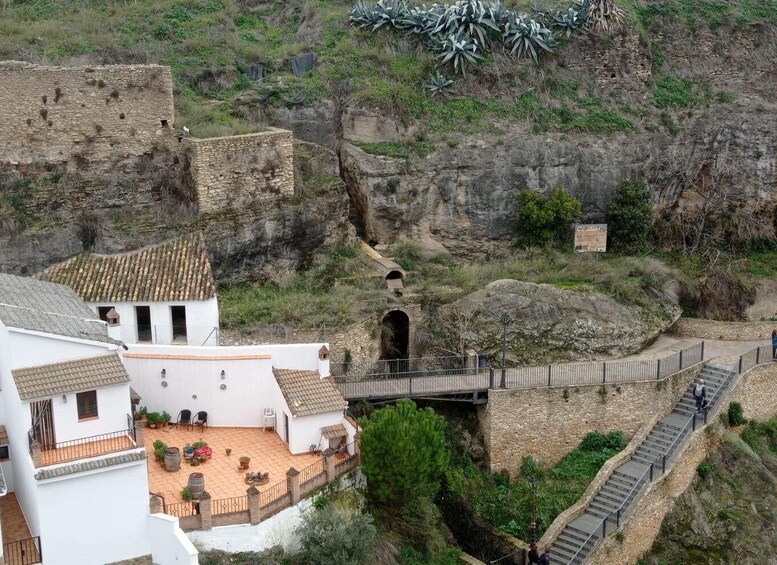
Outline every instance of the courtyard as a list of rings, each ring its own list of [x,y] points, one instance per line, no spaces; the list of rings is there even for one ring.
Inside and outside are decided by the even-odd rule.
[[[321,459],[321,453],[293,455],[275,431],[257,428],[216,427],[194,428],[183,425],[159,429],[144,428],[144,442],[148,454],[149,488],[150,492],[162,494],[167,504],[182,502],[181,491],[187,485],[190,473],[199,472],[205,476],[205,489],[214,500],[244,496],[249,485],[244,482],[246,471],[239,469],[239,458],[245,456],[250,457],[249,470],[253,472],[269,473],[269,482],[257,488],[262,491],[284,480],[289,469],[293,467],[299,471]],[[169,447],[178,447],[181,452],[181,468],[174,472],[166,471],[163,464],[155,460],[153,442],[159,439]],[[194,467],[184,459],[184,445],[205,441],[212,450],[212,458]],[[227,449],[231,449],[231,455],[226,454]]]

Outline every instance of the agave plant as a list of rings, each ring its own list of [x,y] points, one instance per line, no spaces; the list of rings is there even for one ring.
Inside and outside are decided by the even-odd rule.
[[[435,3],[430,10],[424,5],[420,7],[415,7],[411,8],[403,23],[405,33],[425,36],[431,34],[433,30],[437,27],[440,15],[444,12],[444,8]]]
[[[461,31],[457,33],[448,35],[444,37],[434,36],[436,43],[436,48],[440,52],[437,57],[442,65],[451,62],[455,72],[460,72],[465,75],[465,67],[466,63],[475,64],[484,58],[478,52],[478,46],[475,40],[469,35]]]
[[[531,56],[535,62],[538,62],[539,54],[543,50],[549,52],[553,49],[555,42],[552,32],[535,20],[526,19],[518,15],[511,14],[507,22],[504,27],[503,37],[506,44],[512,46],[510,53],[515,54],[519,57],[525,53]]]
[[[385,26],[397,29],[404,29],[404,23],[409,13],[409,6],[406,0],[379,0],[377,4],[371,5],[365,4],[360,0],[351,11],[349,20],[354,25],[361,27],[370,28],[373,32]]]
[[[505,5],[499,0],[494,0],[496,1],[486,3],[484,6],[488,17],[499,27],[500,27],[506,22],[509,12]]]
[[[353,25],[357,27],[377,29],[382,25],[382,15],[376,5],[372,4],[366,4],[360,0],[355,4],[350,13],[349,21]]]
[[[613,0],[590,0],[587,14],[587,20],[591,28],[598,33],[607,32],[622,25],[624,18],[623,12],[620,8],[616,6]]]
[[[449,88],[453,85],[454,81],[437,71],[434,75],[430,76],[430,82],[428,86],[432,96],[440,95],[444,95]]]
[[[566,12],[560,12],[555,15],[551,25],[562,35],[569,38],[573,32],[579,31],[584,33],[589,30],[588,21],[588,15],[589,1],[582,2],[581,8],[577,11],[574,7],[569,7]]]
[[[439,17],[437,26],[432,33],[447,36],[451,34],[465,33],[471,37],[481,49],[485,49],[489,42],[488,37],[489,31],[500,32],[499,27],[495,21],[491,19],[482,1],[478,0],[461,0],[447,7],[443,15]]]

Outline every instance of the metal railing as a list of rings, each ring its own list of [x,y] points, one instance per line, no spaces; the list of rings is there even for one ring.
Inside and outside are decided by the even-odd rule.
[[[199,502],[195,500],[183,502],[167,504],[166,506],[165,513],[172,516],[181,517],[193,516],[199,514]]]
[[[40,536],[28,538],[3,544],[3,551],[4,563],[7,565],[30,565],[37,564],[42,562],[42,554],[40,540]]]
[[[137,448],[136,431],[132,417],[127,415],[127,428],[122,430],[59,442],[40,444],[41,459],[42,465],[48,465],[98,456]],[[28,436],[30,454],[33,455],[33,444],[35,440],[35,429],[29,429]]]
[[[736,377],[758,365],[772,361],[771,352],[771,346],[760,346],[740,356],[736,367],[729,370],[724,379],[709,400],[707,409],[695,412],[688,420],[672,442],[660,455],[656,456],[645,471],[639,478],[617,509],[601,519],[598,525],[583,543],[571,559],[567,561],[567,565],[571,565],[581,555],[588,555],[586,548],[594,548],[597,544],[597,540],[606,538],[608,522],[615,525],[616,529],[620,527],[621,523],[636,510],[635,505],[630,505],[654,479],[658,475],[666,474],[667,469],[690,441],[697,426],[697,418],[701,413],[705,425],[708,421],[709,412],[718,410],[723,403],[717,402],[730,388]],[[680,356],[677,362],[681,369],[684,362]],[[768,348],[768,355],[763,351]]]
[[[242,496],[222,499],[215,499],[211,501],[211,509],[212,515],[217,515],[248,511],[249,510],[248,503],[248,498],[247,494]]]
[[[260,493],[260,507],[266,506],[283,497],[288,494],[288,480],[286,479],[279,482]]]
[[[340,459],[336,459],[335,466],[335,470],[339,469],[348,464],[357,456],[355,452],[355,442],[346,445],[342,452],[345,456]]]
[[[370,398],[385,396],[397,397],[466,392],[496,388],[531,388],[561,386],[577,386],[603,384],[616,384],[661,379],[701,362],[704,356],[704,341],[661,359],[643,360],[591,362],[508,368],[481,367],[481,358],[475,355],[378,361],[358,364],[335,364],[331,367],[335,382],[346,398]]]
[[[325,460],[322,458],[302,469],[299,473],[299,484],[302,485],[322,474],[325,473]]]

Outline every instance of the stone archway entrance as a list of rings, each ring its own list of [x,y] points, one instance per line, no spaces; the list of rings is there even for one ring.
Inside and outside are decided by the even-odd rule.
[[[381,352],[380,359],[385,360],[407,359],[409,355],[410,331],[410,321],[408,315],[404,312],[400,310],[394,310],[387,313],[383,318],[381,324]]]

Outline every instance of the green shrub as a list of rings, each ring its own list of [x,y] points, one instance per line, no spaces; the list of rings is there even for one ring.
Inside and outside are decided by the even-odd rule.
[[[346,565],[358,565],[367,563],[372,549],[377,538],[377,530],[370,515],[340,504],[325,504],[322,508],[314,507],[303,519],[303,523],[299,531],[302,562],[312,565],[330,565],[334,563]]]
[[[741,437],[747,444],[757,452],[761,453],[765,448],[773,453],[777,453],[777,418],[774,418],[767,422],[760,422],[750,421],[746,429],[742,432]]]
[[[621,451],[627,444],[622,432],[618,431],[612,431],[606,434],[599,432],[591,432],[586,435],[579,446],[579,450],[583,451],[598,452],[609,450]]]
[[[553,240],[559,240],[563,239],[573,221],[579,218],[582,212],[581,203],[562,186],[552,191],[549,196],[545,196],[535,191],[526,189],[521,191],[518,196],[517,213],[517,230],[519,234],[519,242],[523,245],[542,245]]]
[[[612,249],[623,253],[634,254],[645,251],[650,244],[652,207],[650,191],[642,181],[625,180],[616,190],[614,196],[607,209],[607,216],[608,232]]]
[[[445,421],[430,408],[419,410],[411,400],[404,399],[397,402],[396,406],[389,406],[376,411],[372,416],[364,420],[361,445],[363,458],[362,470],[367,479],[368,494],[373,501],[383,506],[400,507],[424,497],[432,497],[439,488],[441,478],[450,461],[450,454],[445,441]]]
[[[738,426],[746,424],[748,420],[745,418],[743,409],[742,405],[738,402],[732,402],[728,408],[728,417],[729,425],[734,426]]]
[[[717,467],[714,463],[708,461],[704,461],[697,467],[697,471],[699,475],[703,480],[711,476],[716,471]]]
[[[693,88],[693,81],[686,79],[680,79],[672,77],[663,77],[657,81],[653,94],[653,105],[660,109],[666,108],[670,106],[683,107],[687,107],[697,102],[698,98]]]

